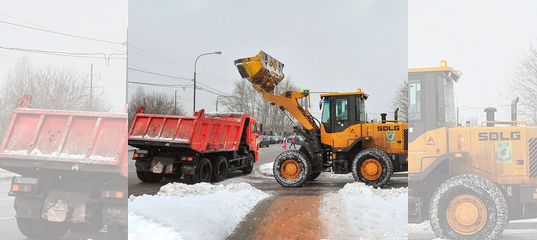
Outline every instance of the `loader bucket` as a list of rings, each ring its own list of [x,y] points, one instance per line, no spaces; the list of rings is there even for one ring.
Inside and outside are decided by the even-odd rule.
[[[273,93],[275,87],[284,79],[283,68],[284,64],[273,58],[261,50],[260,53],[254,57],[246,58],[235,60],[235,65],[240,73],[242,78],[246,79],[251,82],[256,89],[271,93]]]

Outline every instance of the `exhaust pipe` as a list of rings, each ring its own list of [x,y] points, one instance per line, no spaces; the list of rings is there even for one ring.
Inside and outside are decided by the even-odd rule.
[[[395,108],[397,109],[394,111],[394,120],[397,121],[398,121],[398,114],[399,108]]]
[[[517,97],[512,101],[511,106],[511,121],[513,121],[515,125],[518,118],[517,116],[518,108],[519,97]]]
[[[495,120],[495,113],[497,110],[496,108],[490,107],[483,110],[487,113],[486,114],[487,127],[493,127],[495,126],[494,122]]]
[[[382,123],[386,123],[387,115],[387,113],[381,113],[381,121]]]

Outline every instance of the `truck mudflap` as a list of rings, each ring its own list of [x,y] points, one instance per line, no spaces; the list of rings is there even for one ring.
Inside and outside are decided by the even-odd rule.
[[[537,185],[522,185],[524,186],[520,186],[520,199],[522,203],[537,203]]]
[[[51,222],[65,222],[82,223],[86,222],[86,208],[89,197],[89,193],[81,193],[58,191],[51,191],[47,196],[42,206],[41,214],[41,218],[47,220]]]

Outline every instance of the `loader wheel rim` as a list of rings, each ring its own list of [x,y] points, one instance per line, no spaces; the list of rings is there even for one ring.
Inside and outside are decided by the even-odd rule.
[[[379,179],[382,174],[382,165],[378,160],[374,159],[367,159],[362,163],[360,171],[362,176],[367,180],[370,181],[374,181]]]
[[[476,196],[468,194],[464,194],[456,197],[450,201],[447,211],[447,218],[449,226],[457,233],[466,236],[475,234],[482,230],[485,226],[487,221],[488,215],[487,209],[483,201]]]
[[[301,168],[299,162],[293,159],[291,160],[287,160],[283,162],[281,169],[282,176],[286,179],[291,180],[295,180],[299,178],[301,174]]]

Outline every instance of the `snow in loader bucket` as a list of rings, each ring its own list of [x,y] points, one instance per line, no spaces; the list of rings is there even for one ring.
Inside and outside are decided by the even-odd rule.
[[[9,126],[0,148],[0,166],[7,169],[11,166],[23,167],[27,166],[40,166],[47,163],[77,163],[94,166],[100,165],[116,167],[118,172],[123,169],[123,160],[126,156],[127,126],[126,113],[110,113],[54,110],[23,108],[16,108],[14,112]]]
[[[246,79],[251,82],[256,89],[265,91],[266,92],[272,93],[277,85],[282,81],[284,77],[283,70],[284,64],[262,51],[260,51],[259,54],[253,57],[235,60],[235,64],[242,78]]]

